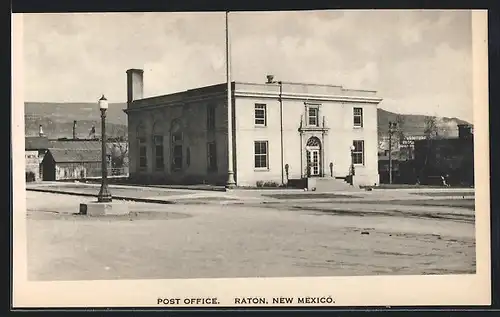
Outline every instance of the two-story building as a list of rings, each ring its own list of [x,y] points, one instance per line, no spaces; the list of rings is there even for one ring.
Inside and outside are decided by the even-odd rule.
[[[130,177],[138,181],[148,183],[206,183],[225,184],[228,177],[228,161],[232,159],[235,179],[237,186],[255,186],[260,182],[272,182],[283,185],[290,179],[302,178],[306,176],[316,177],[343,178],[350,174],[351,165],[355,166],[356,183],[360,185],[373,185],[379,183],[377,151],[377,106],[381,101],[374,91],[346,89],[340,86],[277,82],[270,76],[262,83],[231,82],[232,138],[228,143],[228,94],[227,83],[188,90],[183,92],[148,98],[143,98],[143,70],[130,68],[127,72],[127,105],[129,145]],[[232,158],[228,153],[228,144],[232,146]]]

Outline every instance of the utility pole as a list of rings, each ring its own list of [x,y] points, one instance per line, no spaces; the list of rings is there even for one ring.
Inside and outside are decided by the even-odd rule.
[[[389,184],[392,184],[392,169],[393,171],[392,164],[392,136],[394,132],[394,128],[396,127],[396,123],[390,122],[389,123]]]

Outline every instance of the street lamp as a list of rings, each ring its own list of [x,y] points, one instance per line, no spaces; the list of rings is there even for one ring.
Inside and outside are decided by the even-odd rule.
[[[106,134],[105,125],[106,111],[108,107],[108,102],[106,98],[102,95],[98,102],[101,113],[101,139],[102,145],[101,143],[102,148],[101,169],[102,174],[101,181],[101,187],[98,196],[98,202],[111,202],[112,198],[111,194],[108,188],[107,179],[107,166],[106,143]]]
[[[354,156],[355,146],[353,145],[350,146],[351,156],[351,160],[350,177],[350,184],[353,185],[353,177],[355,174],[354,160]]]

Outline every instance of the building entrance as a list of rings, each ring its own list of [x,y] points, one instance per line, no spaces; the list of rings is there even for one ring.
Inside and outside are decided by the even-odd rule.
[[[321,144],[320,140],[316,137],[312,137],[307,141],[306,148],[306,161],[308,165],[308,172],[309,176],[321,176]]]

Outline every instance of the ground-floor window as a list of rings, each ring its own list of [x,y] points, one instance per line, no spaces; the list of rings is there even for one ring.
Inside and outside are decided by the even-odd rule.
[[[183,155],[183,150],[182,145],[175,145],[173,148],[173,163],[172,167],[175,171],[176,170],[182,169]]]
[[[154,140],[155,160],[155,169],[158,170],[163,170],[164,168],[164,153],[163,140],[163,136],[154,136]]]
[[[209,142],[211,143],[207,143],[207,170],[210,171],[216,171],[217,169],[217,162],[216,143],[214,142]]]
[[[255,168],[268,168],[268,141],[255,141],[254,144],[254,164]]]
[[[145,144],[141,143],[139,143],[139,168],[143,170],[147,168],[147,149]]]
[[[353,164],[363,165],[364,163],[364,141],[362,140],[354,140],[353,143],[354,149],[352,152],[352,158]]]

